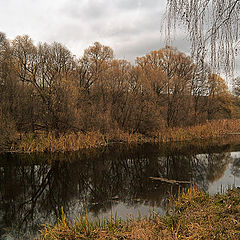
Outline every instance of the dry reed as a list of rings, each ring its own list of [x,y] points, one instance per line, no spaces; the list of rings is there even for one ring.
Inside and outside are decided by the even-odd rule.
[[[131,219],[124,222],[116,219],[105,220],[101,222],[89,222],[86,215],[72,222],[66,219],[64,215],[61,221],[55,226],[49,226],[47,223],[41,233],[41,240],[82,239],[88,240],[93,239],[99,240],[108,239],[154,240],[165,239],[171,240],[180,239],[223,239],[231,239],[235,240],[240,239],[240,222],[239,218],[240,204],[240,189],[229,190],[226,194],[222,195],[218,194],[213,197],[193,187],[175,198],[175,210],[173,214],[163,217],[153,214],[152,218],[136,220]]]
[[[84,134],[80,132],[76,133],[63,134],[57,137],[51,132],[46,134],[42,133],[36,135],[30,134],[22,136],[20,143],[11,147],[14,151],[33,152],[56,152],[60,151],[64,152],[71,151],[77,151],[83,149],[96,148],[108,145],[115,142],[119,143],[136,144],[147,142],[159,143],[178,142],[201,140],[207,140],[221,138],[228,136],[235,136],[240,135],[240,120],[215,120],[213,121],[209,121],[204,124],[193,126],[180,128],[171,128],[156,132],[149,136],[144,135],[139,133],[127,132],[118,129],[107,134],[103,134],[97,131]]]

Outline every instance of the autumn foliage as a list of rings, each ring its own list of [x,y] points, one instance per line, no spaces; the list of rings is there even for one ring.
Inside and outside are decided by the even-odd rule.
[[[132,134],[137,133],[148,137],[157,132],[163,132],[169,129],[202,124],[209,120],[230,118],[233,110],[232,105],[232,98],[223,79],[209,70],[203,73],[190,57],[169,46],[137,58],[135,64],[123,60],[115,59],[112,49],[97,42],[85,50],[82,57],[77,58],[62,44],[55,42],[51,44],[45,43],[34,44],[29,36],[18,36],[12,41],[8,40],[1,32],[0,37],[0,131],[0,145],[2,146],[15,141],[23,136],[36,136],[40,133],[46,137],[51,135],[56,137],[68,134],[74,138],[74,134],[83,135],[94,132],[104,136],[112,136],[118,138],[119,134]]]

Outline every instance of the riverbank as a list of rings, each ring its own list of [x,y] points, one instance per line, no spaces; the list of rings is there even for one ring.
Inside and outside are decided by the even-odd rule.
[[[41,232],[40,240],[83,239],[129,239],[136,239],[141,240],[152,239],[152,240],[163,239],[240,239],[240,190],[237,188],[229,191],[223,195],[218,194],[212,197],[205,193],[192,187],[176,199],[172,201],[176,210],[170,215],[163,217],[153,213],[153,216],[147,219],[138,220],[130,219],[126,221],[122,221],[118,219],[104,220],[94,223],[88,221],[87,217],[82,217],[73,222],[68,221],[64,215],[61,221],[55,226],[45,225],[45,227]]]
[[[124,132],[118,129],[106,134],[103,134],[97,131],[84,133],[81,132],[64,134],[56,136],[56,134],[51,132],[47,133],[40,132],[32,134],[19,134],[16,139],[18,139],[10,146],[10,151],[19,152],[58,152],[77,151],[84,149],[96,148],[115,143],[140,144],[148,142],[153,143],[162,143],[181,142],[203,140],[216,140],[228,137],[235,137],[240,135],[240,120],[231,120],[226,120],[210,121],[200,125],[181,128],[173,128],[165,129],[146,135],[138,133],[134,133]]]

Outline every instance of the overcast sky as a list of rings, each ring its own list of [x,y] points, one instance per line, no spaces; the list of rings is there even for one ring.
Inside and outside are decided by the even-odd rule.
[[[9,39],[13,39],[18,35],[22,35],[27,34],[33,39],[35,44],[39,42],[45,42],[50,43],[56,41],[61,43],[71,50],[72,53],[78,57],[82,56],[84,50],[97,41],[112,48],[117,58],[124,58],[134,63],[134,59],[139,56],[143,56],[153,50],[157,50],[165,46],[164,33],[162,30],[164,14],[166,7],[166,0],[0,0],[0,31],[5,33]],[[186,32],[180,30],[171,45],[188,54],[190,51],[190,45],[188,41]],[[240,59],[238,56],[237,61],[238,76],[240,67]]]
[[[36,44],[41,41],[50,43],[54,41],[62,43],[67,47],[78,57],[82,55],[84,50],[96,41],[111,47],[114,51],[117,58],[124,58],[133,62],[137,56],[142,56],[151,51],[159,49],[165,46],[163,32],[160,32],[163,16],[166,6],[166,0],[68,0],[0,0],[0,31],[4,32],[9,39],[13,39],[18,35],[28,34]],[[182,51],[187,51],[189,45],[183,35],[175,41],[175,45]]]

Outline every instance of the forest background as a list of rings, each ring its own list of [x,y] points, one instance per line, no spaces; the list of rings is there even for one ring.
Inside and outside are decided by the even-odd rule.
[[[194,126],[221,119],[239,118],[240,94],[239,81],[237,77],[231,93],[223,78],[211,70],[206,63],[195,64],[192,58],[169,46],[159,50],[155,50],[144,56],[136,58],[135,64],[122,60],[114,58],[114,53],[112,49],[97,42],[85,50],[82,57],[77,58],[64,46],[57,42],[51,44],[39,42],[36,46],[28,35],[18,36],[13,40],[7,39],[4,33],[0,33],[0,144],[2,149],[12,148],[25,138],[35,139],[41,136],[58,138],[62,136],[95,133],[102,134],[104,142],[119,140],[120,134],[139,134],[143,136],[152,137],[159,133],[175,128],[183,128]]]

